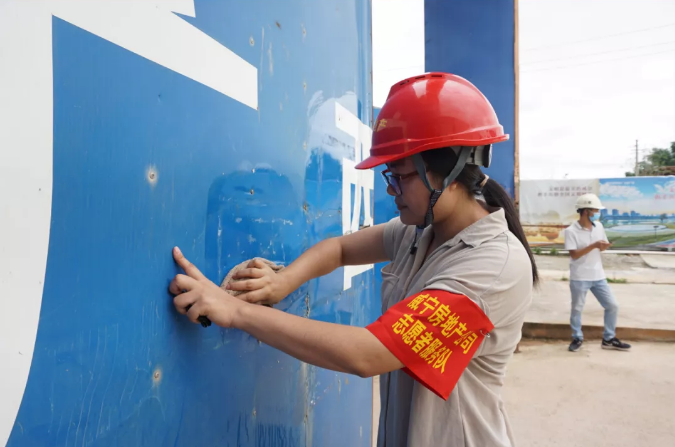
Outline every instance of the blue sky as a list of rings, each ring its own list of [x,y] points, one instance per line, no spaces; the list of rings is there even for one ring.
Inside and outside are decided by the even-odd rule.
[[[622,212],[636,211],[644,214],[671,213],[675,212],[675,178],[671,177],[649,178],[600,180],[600,192],[599,196],[604,206],[611,210],[615,208]]]

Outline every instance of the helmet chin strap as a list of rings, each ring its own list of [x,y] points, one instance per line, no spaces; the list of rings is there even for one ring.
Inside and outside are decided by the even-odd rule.
[[[419,240],[424,229],[432,224],[434,216],[433,212],[433,208],[443,192],[457,177],[461,172],[465,165],[474,148],[472,147],[461,147],[458,155],[458,159],[456,164],[449,174],[444,178],[442,189],[434,189],[431,185],[428,178],[425,164],[422,157],[419,153],[413,155],[412,159],[419,175],[422,180],[431,193],[428,207],[423,225],[417,225],[414,239],[409,253],[414,255],[417,251]]]

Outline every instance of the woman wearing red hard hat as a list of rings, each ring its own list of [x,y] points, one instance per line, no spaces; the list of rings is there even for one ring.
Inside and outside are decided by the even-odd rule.
[[[233,297],[205,278],[176,248],[173,255],[188,275],[177,275],[170,287],[176,308],[196,323],[205,316],[220,326],[242,329],[265,343],[312,365],[366,377],[381,375],[381,413],[377,446],[491,446],[511,446],[513,442],[501,395],[507,363],[521,337],[521,329],[538,273],[511,200],[501,186],[480,171],[490,163],[492,144],[508,140],[490,103],[474,85],[459,76],[441,73],[432,73],[405,80],[393,86],[375,125],[371,156],[357,166],[358,170],[386,164],[384,177],[401,215],[387,223],[318,243],[279,273],[256,261],[237,275],[247,280],[230,283],[230,289],[244,294]],[[390,261],[382,271],[382,318],[364,328],[313,321],[250,303],[277,303],[304,283],[346,265],[370,264]]]

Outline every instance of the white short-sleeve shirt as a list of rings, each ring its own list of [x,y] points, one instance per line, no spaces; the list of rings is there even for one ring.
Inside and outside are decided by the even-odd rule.
[[[424,256],[433,237],[432,227],[427,228],[422,234],[416,256],[409,253],[415,232],[415,226],[405,226],[398,217],[387,223],[385,229],[385,247],[392,262],[382,269],[382,309],[385,313],[391,306],[412,295],[427,289],[436,289],[464,295],[477,303],[495,326],[489,337],[485,339],[461,376],[446,402],[403,371],[398,370],[381,376],[381,412],[377,447],[513,447],[512,434],[501,397],[507,364],[520,340],[525,313],[530,304],[533,282],[530,258],[521,242],[510,232],[502,209],[498,209],[469,227],[431,253],[424,262]]]
[[[570,279],[577,281],[599,281],[607,278],[603,268],[600,249],[595,249],[585,255],[575,260],[570,257]],[[603,225],[599,222],[594,222],[594,226],[590,230],[582,227],[577,221],[565,229],[564,237],[565,241],[565,249],[570,250],[578,250],[583,249],[600,240],[607,241],[607,237]]]

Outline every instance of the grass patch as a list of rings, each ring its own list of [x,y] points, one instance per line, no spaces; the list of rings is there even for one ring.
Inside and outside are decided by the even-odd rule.
[[[625,284],[628,282],[627,279],[623,278],[608,278],[607,281],[612,284]]]
[[[666,234],[659,234],[655,236],[654,234],[644,234],[637,236],[616,236],[612,235],[609,239],[612,244],[612,248],[616,249],[619,248],[633,247],[643,245],[647,245],[665,241],[675,238],[675,233],[668,233]]]

